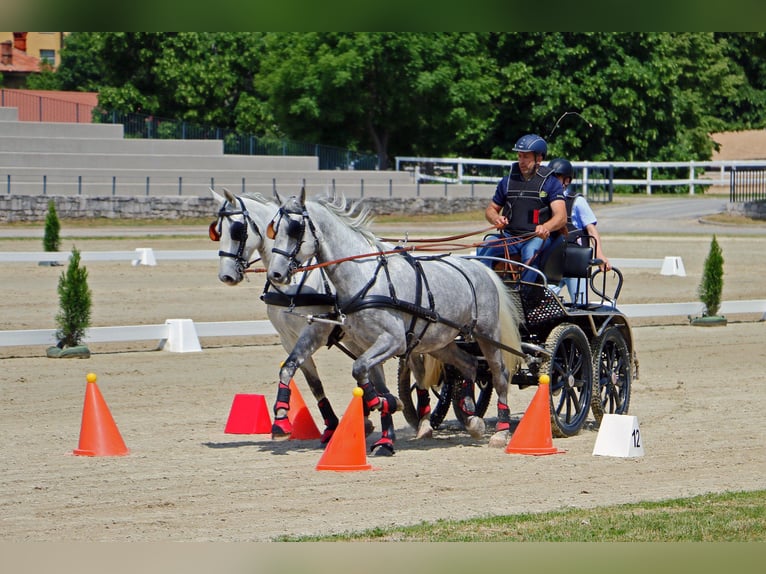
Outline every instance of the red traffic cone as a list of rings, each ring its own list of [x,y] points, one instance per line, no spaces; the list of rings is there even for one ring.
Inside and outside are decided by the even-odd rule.
[[[361,388],[357,387],[353,391],[353,397],[348,407],[317,465],[315,470],[351,471],[364,470],[369,470],[373,467],[367,462],[365,437],[364,418],[362,400],[363,392]]]
[[[74,455],[89,456],[122,456],[128,454],[128,450],[124,442],[96,383],[96,374],[88,373],[86,377],[87,382],[79,443],[78,448],[73,451]]]
[[[309,440],[321,438],[321,434],[293,379],[289,382],[290,393],[290,406],[287,415],[288,419],[292,426],[291,440]]]
[[[271,420],[270,416],[264,395],[256,394],[235,394],[224,431],[230,434],[271,434]]]
[[[566,452],[553,446],[549,407],[550,395],[549,387],[550,379],[548,375],[540,375],[539,380],[539,385],[536,393],[511,438],[506,448],[506,453],[536,455],[560,454]]]

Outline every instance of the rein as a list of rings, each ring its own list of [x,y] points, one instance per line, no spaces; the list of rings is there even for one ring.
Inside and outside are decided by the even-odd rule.
[[[529,233],[514,237],[502,237],[474,243],[445,243],[445,242],[485,232],[497,228],[492,227],[462,235],[430,240],[426,239],[399,239],[395,240],[383,238],[381,241],[391,242],[422,243],[426,245],[420,246],[400,245],[391,250],[366,253],[353,255],[338,259],[303,266],[295,268],[292,272],[305,272],[349,261],[402,253],[419,251],[426,252],[438,252],[443,251],[447,248],[460,249],[466,249],[486,245],[493,245],[508,246],[523,242],[533,237],[535,233]],[[246,269],[245,273],[262,273],[268,271],[262,267],[257,269]]]

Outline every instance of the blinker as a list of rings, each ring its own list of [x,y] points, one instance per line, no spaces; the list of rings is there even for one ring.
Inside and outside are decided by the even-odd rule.
[[[218,220],[211,222],[209,229],[209,236],[212,241],[216,242],[220,241],[221,236],[220,231],[218,225]]]

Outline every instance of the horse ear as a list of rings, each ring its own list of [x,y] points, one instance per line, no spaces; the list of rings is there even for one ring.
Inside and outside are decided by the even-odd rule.
[[[223,188],[224,195],[229,203],[235,204],[236,200],[236,199],[233,193],[228,190],[227,188]]]
[[[225,198],[212,188],[209,188],[210,191],[212,195],[215,200],[219,205],[224,203],[225,199]]]
[[[282,201],[279,195],[278,194],[276,187],[273,188],[273,193],[278,204],[281,205],[282,203]]]
[[[300,202],[301,206],[304,207],[305,207],[306,192],[305,187],[304,185],[301,189]]]

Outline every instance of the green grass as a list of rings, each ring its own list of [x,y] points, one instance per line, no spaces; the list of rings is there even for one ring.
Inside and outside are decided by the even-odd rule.
[[[423,523],[413,526],[384,529],[378,528],[360,532],[318,537],[284,537],[278,541],[349,541],[466,542],[743,542],[766,541],[766,490],[704,495],[688,498],[585,509],[572,509],[563,511],[491,517],[457,521],[440,520],[434,523]]]

